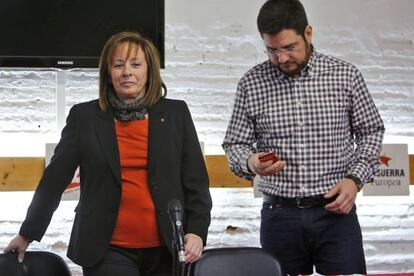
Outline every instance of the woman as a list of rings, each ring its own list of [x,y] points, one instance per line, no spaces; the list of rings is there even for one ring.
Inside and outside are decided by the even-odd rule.
[[[172,229],[167,212],[168,200],[176,198],[182,203],[185,214],[185,250],[186,262],[194,262],[199,258],[206,240],[210,220],[211,200],[206,169],[194,126],[188,108],[183,101],[166,99],[162,93],[164,86],[160,76],[159,56],[155,47],[138,33],[122,32],[111,37],[103,48],[100,61],[99,80],[99,100],[74,105],[69,114],[60,141],[56,147],[54,155],[39,184],[18,235],[10,242],[4,251],[19,251],[19,260],[23,259],[24,252],[32,240],[40,241],[60,200],[61,194],[73,176],[75,169],[80,165],[81,192],[68,249],[68,257],[83,268],[84,275],[170,275],[172,270],[171,244]]]

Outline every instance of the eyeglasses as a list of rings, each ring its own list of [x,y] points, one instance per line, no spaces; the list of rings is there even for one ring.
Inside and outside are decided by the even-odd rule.
[[[278,56],[282,53],[288,54],[292,53],[297,50],[297,45],[293,44],[289,45],[285,48],[278,49],[274,49],[267,47],[265,51],[264,49],[264,53],[268,54],[269,55]]]

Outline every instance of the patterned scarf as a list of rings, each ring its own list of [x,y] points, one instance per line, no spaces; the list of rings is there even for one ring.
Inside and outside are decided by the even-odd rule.
[[[143,103],[143,98],[141,98],[132,103],[127,104],[120,100],[115,94],[116,93],[112,91],[108,93],[108,100],[111,107],[114,113],[115,118],[119,121],[126,122],[136,120],[141,120],[145,119],[145,115],[147,114],[147,107]]]

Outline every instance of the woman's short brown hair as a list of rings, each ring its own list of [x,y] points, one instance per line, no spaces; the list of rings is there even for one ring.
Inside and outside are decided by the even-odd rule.
[[[145,55],[148,68],[146,89],[144,97],[144,104],[149,107],[163,97],[162,89],[165,88],[160,73],[160,60],[158,51],[152,42],[137,32],[120,32],[113,35],[106,43],[103,48],[100,59],[99,68],[99,105],[104,112],[108,106],[108,93],[113,93],[114,88],[111,82],[110,69],[112,65],[112,57],[115,50],[118,46],[124,43],[129,43],[128,55],[133,48],[138,47],[142,49]]]

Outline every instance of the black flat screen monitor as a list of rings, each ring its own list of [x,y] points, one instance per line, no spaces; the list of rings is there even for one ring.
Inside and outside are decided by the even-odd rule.
[[[160,53],[162,69],[164,66],[164,0],[119,0],[115,1],[107,0],[0,0],[0,67],[59,68],[97,68],[101,51],[105,43],[111,35],[120,31],[139,31],[152,41]]]

